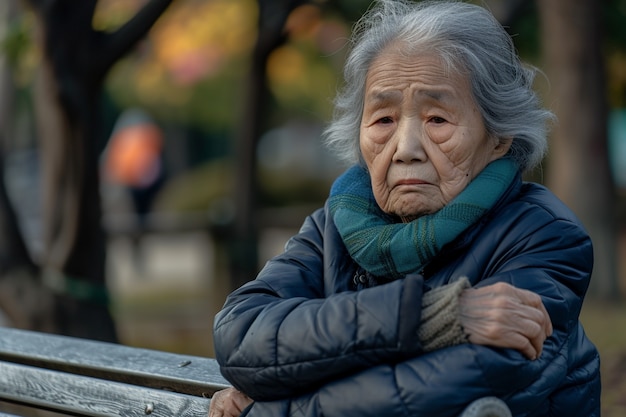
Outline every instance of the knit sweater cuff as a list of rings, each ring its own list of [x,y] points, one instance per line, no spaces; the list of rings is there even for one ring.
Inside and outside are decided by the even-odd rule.
[[[424,351],[430,351],[467,342],[467,337],[460,322],[458,308],[459,310],[459,297],[464,289],[471,288],[467,278],[463,277],[452,283],[432,289],[424,294],[422,300],[422,310],[420,327],[418,331],[418,335]]]

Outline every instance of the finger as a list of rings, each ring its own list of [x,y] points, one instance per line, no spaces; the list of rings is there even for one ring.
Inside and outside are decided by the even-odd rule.
[[[518,295],[523,304],[534,307],[540,311],[543,317],[542,321],[546,335],[549,336],[552,334],[553,330],[552,323],[550,317],[540,296],[537,294],[527,290],[519,289],[515,289],[518,291]]]
[[[232,387],[230,387],[215,393],[212,399],[212,405],[209,409],[214,410],[215,417],[228,417],[232,415],[239,416],[244,409],[254,401],[252,399],[240,391]]]
[[[515,295],[523,304],[532,306],[536,308],[543,304],[540,296],[537,294],[528,290],[512,287],[515,291]]]
[[[551,333],[551,324],[548,316],[544,308],[536,308],[525,305],[521,305],[517,307],[514,317],[512,318],[514,322],[510,324],[515,327],[520,334],[528,339],[534,347],[538,356],[541,354],[545,340],[548,338]]]
[[[212,400],[210,404],[209,411],[209,417],[221,417],[222,415],[223,414],[219,411],[217,409],[213,400]]]
[[[459,317],[471,343],[481,344],[516,349],[531,359],[535,359],[541,354],[545,340],[551,333],[551,323],[548,315],[539,296],[526,290],[517,289],[507,284],[499,283],[489,287],[489,291],[475,290],[465,290],[459,300]]]
[[[209,409],[209,417],[224,417],[224,401],[226,394],[226,389],[221,391],[215,392],[211,399]]]
[[[460,319],[471,343],[488,345],[514,349],[518,350],[528,357],[534,359],[541,352],[544,340],[547,336],[544,331],[543,323],[544,317],[540,310],[519,304],[516,300],[506,297],[501,297],[493,301],[493,306],[479,305],[467,305],[460,309]]]
[[[233,392],[232,400],[234,404],[237,408],[240,413],[250,404],[254,401],[251,398],[244,394],[238,391],[237,390],[234,394]]]
[[[212,399],[210,403],[209,412],[209,417],[222,417],[223,415],[223,411],[217,402],[213,399]]]
[[[513,344],[517,344],[517,347],[513,349],[517,350],[530,360],[535,360],[539,354],[534,344],[527,338],[519,334],[511,334],[511,341]]]
[[[548,337],[552,335],[553,331],[553,326],[548,312],[543,303],[541,303],[540,308],[545,317],[545,330],[546,334]]]
[[[537,359],[539,353],[536,348],[536,345],[532,343],[530,339],[522,334],[511,330],[498,332],[498,337],[493,336],[495,332],[491,330],[483,330],[485,329],[473,331],[469,336],[469,342],[475,344],[512,349],[518,351],[531,360]]]
[[[543,315],[543,319],[541,321],[544,325],[545,332],[548,336],[552,334],[553,329],[550,317],[546,309],[540,296],[534,292],[524,289],[517,288],[505,283],[498,283],[491,286],[496,294],[507,295],[514,297],[523,304],[527,306],[533,307],[541,311]]]
[[[549,315],[543,304],[540,304],[538,307],[534,308],[535,314],[540,315],[535,320],[542,325],[542,329],[544,334],[546,338],[550,336],[553,330],[551,320]]]
[[[543,326],[532,320],[526,320],[522,323],[521,330],[521,334],[530,344],[533,348],[534,354],[530,359],[535,359],[539,357],[543,349],[543,345],[545,340],[547,336],[545,333]]]

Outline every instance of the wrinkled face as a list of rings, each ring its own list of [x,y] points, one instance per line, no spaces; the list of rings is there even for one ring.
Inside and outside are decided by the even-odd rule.
[[[468,80],[460,75],[448,74],[438,58],[433,55],[419,56],[404,53],[392,46],[374,60],[368,72],[363,113],[360,130],[360,148],[370,174],[375,198],[382,211],[400,216],[405,221],[439,210],[459,194],[476,175],[490,162],[504,155],[510,146],[510,141],[499,141],[487,133],[480,111],[474,101]]]

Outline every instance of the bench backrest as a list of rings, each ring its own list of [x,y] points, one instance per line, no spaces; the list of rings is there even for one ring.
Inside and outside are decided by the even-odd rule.
[[[114,415],[135,416],[207,416],[210,399],[214,392],[230,385],[220,374],[215,359],[170,353],[101,342],[0,327],[0,400],[77,416],[110,416]]]

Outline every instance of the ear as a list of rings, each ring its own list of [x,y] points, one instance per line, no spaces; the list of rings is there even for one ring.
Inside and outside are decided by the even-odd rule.
[[[493,150],[492,161],[500,158],[506,154],[509,150],[512,144],[513,138],[497,138],[495,146]]]

